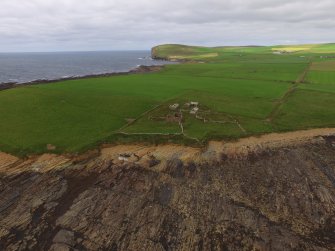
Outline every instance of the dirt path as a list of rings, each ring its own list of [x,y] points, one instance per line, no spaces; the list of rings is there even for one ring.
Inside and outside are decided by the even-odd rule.
[[[280,110],[283,104],[286,103],[287,100],[290,95],[294,93],[298,86],[298,83],[296,83],[290,87],[286,93],[282,96],[273,109],[269,115],[266,119],[266,121],[270,122],[274,121],[273,120],[276,116]]]
[[[299,77],[296,81],[297,84],[303,83],[305,80],[307,74],[311,68],[313,64],[314,63],[310,61],[308,65],[304,71]]]
[[[304,69],[303,73],[299,76],[295,82],[288,90],[280,99],[275,106],[269,115],[266,119],[266,121],[271,122],[272,122],[280,110],[283,105],[284,104],[286,103],[290,95],[294,93],[299,85],[299,84],[303,83],[308,72],[312,65],[312,63],[311,61],[305,69]]]

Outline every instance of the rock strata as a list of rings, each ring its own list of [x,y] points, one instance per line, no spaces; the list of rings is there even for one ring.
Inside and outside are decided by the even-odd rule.
[[[45,155],[21,160],[7,155],[7,164],[0,160],[0,250],[177,250],[335,250],[335,138],[330,136],[316,138],[295,144],[282,144],[274,147],[264,144],[257,147],[215,148],[213,143],[206,149],[190,149],[174,146],[159,149],[155,147],[123,146],[104,148],[100,152],[79,157]],[[138,158],[126,162],[118,161],[119,154],[123,152],[133,152]]]

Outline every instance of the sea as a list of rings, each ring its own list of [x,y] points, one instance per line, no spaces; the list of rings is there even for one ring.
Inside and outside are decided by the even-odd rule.
[[[170,62],[158,60],[153,60],[150,56],[150,51],[101,51],[97,52],[57,52],[11,53],[0,53],[0,83],[10,83],[8,82],[24,83],[37,80],[50,80],[73,77],[83,76],[96,74],[100,74],[120,72],[126,72],[140,65],[158,65],[169,64]]]

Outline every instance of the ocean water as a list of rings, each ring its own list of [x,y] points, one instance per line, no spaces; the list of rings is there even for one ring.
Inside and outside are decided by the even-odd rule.
[[[50,80],[55,79],[78,76],[84,76],[86,75],[128,71],[140,65],[159,65],[166,64],[169,62],[151,59],[149,51],[109,51],[107,52],[63,52],[41,53],[0,53],[0,83],[12,82],[23,83],[35,80],[46,79]]]

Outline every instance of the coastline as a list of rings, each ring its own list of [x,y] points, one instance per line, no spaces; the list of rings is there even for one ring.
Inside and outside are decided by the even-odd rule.
[[[123,72],[116,72],[97,74],[92,74],[80,76],[67,77],[63,78],[51,79],[39,79],[23,83],[11,82],[0,83],[0,91],[16,88],[21,87],[44,84],[55,83],[63,81],[74,80],[83,79],[94,78],[107,77],[118,76],[134,74],[157,72],[161,70],[166,66],[164,65],[151,65],[147,66],[145,65],[141,65],[137,67]]]
[[[166,239],[172,237],[175,250],[206,250],[213,246],[220,250],[241,250],[254,246],[258,250],[334,250],[334,205],[335,197],[333,164],[335,160],[333,139],[328,137],[317,137],[304,143],[288,144],[274,148],[267,144],[251,149],[234,144],[227,149],[214,146],[205,149],[183,148],[177,145],[151,146],[117,146],[89,152],[85,155],[75,156],[48,154],[21,159],[6,155],[0,157],[1,193],[0,203],[1,225],[0,243],[3,250],[25,250],[29,246],[29,250],[117,250],[113,247],[129,248],[133,250],[163,250],[161,243],[168,246]],[[218,239],[224,238],[224,242],[219,243]],[[149,242],[148,238],[155,238]]]
[[[241,157],[245,157],[253,153],[258,153],[264,150],[272,150],[274,151],[288,147],[300,146],[310,142],[318,142],[322,141],[330,147],[335,149],[335,128],[315,128],[311,129],[284,132],[270,133],[257,136],[251,136],[244,138],[240,138],[235,141],[223,141],[215,140],[209,141],[204,147],[182,145],[174,143],[162,143],[157,145],[136,143],[124,143],[120,144],[106,143],[102,143],[97,146],[82,152],[72,153],[58,153],[51,151],[39,154],[32,154],[25,156],[18,156],[8,152],[0,151],[0,168],[5,165],[9,165],[12,160],[25,160],[29,159],[34,160],[45,155],[60,156],[72,159],[80,159],[89,157],[93,154],[110,155],[114,161],[118,162],[118,157],[123,154],[130,153],[134,155],[149,158],[154,152],[158,159],[162,160],[173,159],[173,156],[177,156],[186,163],[191,161],[198,164],[205,162],[218,161],[224,155],[232,158]]]

